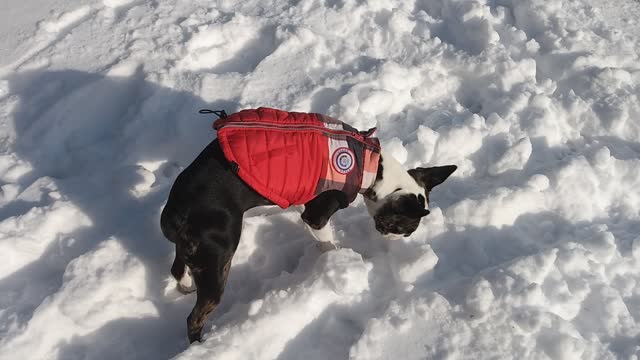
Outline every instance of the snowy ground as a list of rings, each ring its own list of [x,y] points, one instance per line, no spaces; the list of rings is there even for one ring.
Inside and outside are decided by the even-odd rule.
[[[2,0],[0,16],[0,359],[424,359],[637,359],[640,352],[640,36],[640,3],[635,0],[600,2],[585,0],[325,0],[216,1],[176,0]],[[222,304],[209,319],[203,344],[187,345],[185,320],[196,298],[177,294],[168,273],[174,250],[159,232],[158,218],[174,178],[214,136],[210,120],[195,113],[202,107],[232,111],[259,106],[326,113],[364,129],[377,125],[382,144],[407,166],[457,164],[460,170],[432,193],[432,212],[408,240],[389,243],[378,236],[361,200],[337,215],[332,225],[343,248],[321,254],[299,219],[299,210],[260,209],[248,215]]]

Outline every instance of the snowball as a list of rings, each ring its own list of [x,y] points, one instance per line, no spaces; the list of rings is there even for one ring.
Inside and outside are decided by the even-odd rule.
[[[594,165],[602,169],[606,169],[610,165],[611,155],[610,150],[605,146],[598,150],[594,156]]]
[[[550,183],[548,178],[544,175],[540,174],[535,174],[537,175],[534,175],[528,180],[527,185],[536,191],[544,191],[549,188]]]

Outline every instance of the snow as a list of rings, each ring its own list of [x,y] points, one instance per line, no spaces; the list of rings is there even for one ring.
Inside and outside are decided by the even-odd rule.
[[[443,359],[637,359],[640,352],[640,153],[640,30],[638,1],[547,0],[287,1],[4,0],[0,7],[0,359],[201,359]],[[377,233],[361,199],[332,218],[330,236],[340,248],[322,251],[300,219],[301,209],[260,208],[248,212],[223,299],[205,327],[204,343],[188,345],[185,322],[196,295],[181,296],[169,272],[174,250],[159,230],[159,215],[174,179],[215,136],[210,119],[197,114],[198,108],[236,110],[259,106],[326,113],[364,130],[376,126],[384,149],[406,167],[456,164],[459,170],[430,194],[430,213],[412,236],[391,242]]]

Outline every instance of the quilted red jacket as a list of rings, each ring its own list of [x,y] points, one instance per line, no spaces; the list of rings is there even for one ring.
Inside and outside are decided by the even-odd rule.
[[[289,112],[268,108],[246,109],[221,118],[214,122],[213,126],[217,131],[218,139],[225,156],[233,165],[240,178],[260,194],[282,208],[306,203],[322,192],[333,189],[343,191],[350,202],[373,185],[376,176],[380,155],[380,145],[377,138],[371,137],[376,128],[361,132],[345,123],[321,114]]]

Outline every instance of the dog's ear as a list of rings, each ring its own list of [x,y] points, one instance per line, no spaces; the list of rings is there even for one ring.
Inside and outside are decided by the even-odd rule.
[[[449,166],[444,166],[424,168],[420,167],[414,169],[408,170],[408,173],[422,186],[428,191],[429,191],[436,186],[444,182],[458,167],[454,165],[447,165]]]
[[[421,218],[429,214],[431,212],[427,209],[421,208],[416,208],[418,209],[413,209],[412,208],[411,213],[407,214],[409,217],[419,219],[417,218]]]

